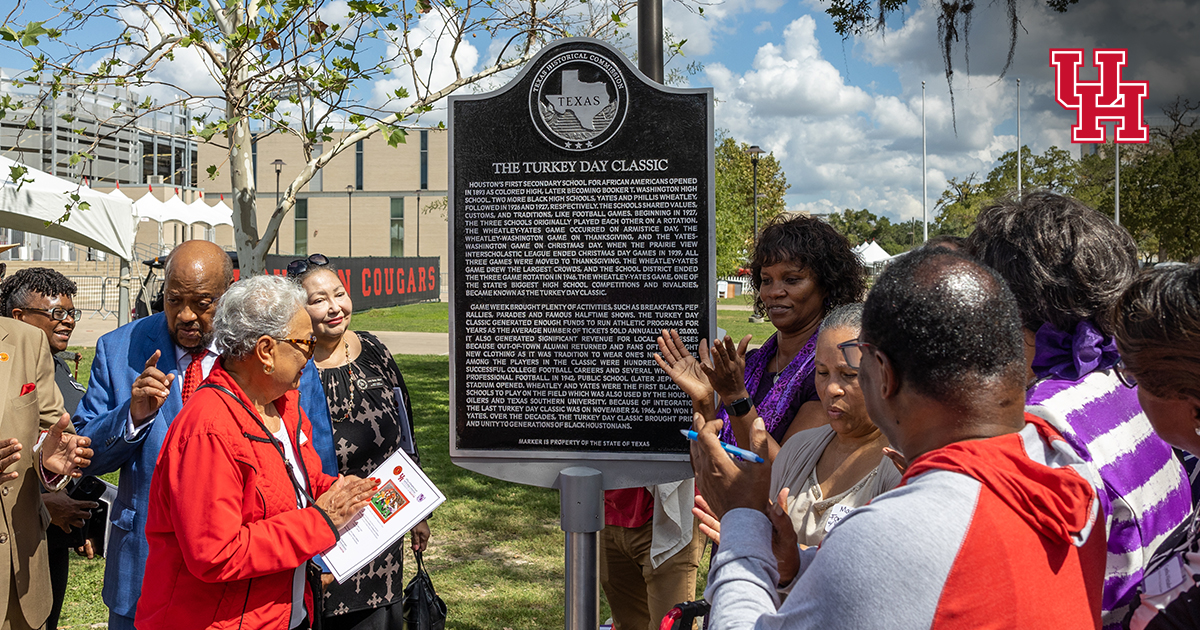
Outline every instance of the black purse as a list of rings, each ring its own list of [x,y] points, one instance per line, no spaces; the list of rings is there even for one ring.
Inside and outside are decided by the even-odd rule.
[[[421,551],[414,552],[417,565],[417,572],[405,588],[403,602],[404,617],[406,630],[444,630],[447,613],[446,605],[440,597],[436,594],[429,575],[424,568]]]

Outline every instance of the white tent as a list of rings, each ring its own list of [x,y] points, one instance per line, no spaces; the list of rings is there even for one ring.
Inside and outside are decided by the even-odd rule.
[[[863,262],[864,264],[869,265],[879,262],[885,261],[891,258],[891,255],[889,254],[873,240],[860,250],[855,252]]]
[[[202,198],[198,198],[187,206],[188,207],[192,223],[200,223],[212,227],[219,225],[227,225],[232,226],[232,211],[228,206],[221,202],[214,206],[209,206]]]
[[[140,198],[133,202],[134,210],[139,218],[152,220],[161,224],[165,220],[162,202],[148,192]]]
[[[69,181],[29,167],[23,183],[19,186],[9,178],[9,169],[19,163],[0,155],[0,176],[4,177],[0,191],[0,227],[49,236],[111,253],[125,260],[131,260],[136,227],[131,203],[90,189]],[[67,221],[58,224],[74,192],[90,206],[87,210],[74,209]]]

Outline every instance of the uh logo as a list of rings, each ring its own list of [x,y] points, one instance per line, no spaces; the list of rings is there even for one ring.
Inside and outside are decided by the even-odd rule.
[[[1149,131],[1143,120],[1143,106],[1148,93],[1148,81],[1122,81],[1122,68],[1126,65],[1127,51],[1122,49],[1093,49],[1093,64],[1098,68],[1099,81],[1082,81],[1079,77],[1080,68],[1084,63],[1084,49],[1051,49],[1049,53],[1050,65],[1055,68],[1055,94],[1057,102],[1065,108],[1077,112],[1077,122],[1072,128],[1072,141],[1076,143],[1103,143],[1106,139],[1106,129],[1100,125],[1101,121],[1118,121],[1115,141],[1121,143],[1144,143],[1149,141]]]

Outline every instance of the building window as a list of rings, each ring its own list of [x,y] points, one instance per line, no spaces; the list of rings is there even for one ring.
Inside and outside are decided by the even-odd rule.
[[[390,223],[391,256],[396,257],[404,257],[404,198],[391,198]]]
[[[355,190],[363,190],[364,177],[363,173],[364,161],[364,147],[363,140],[356,141],[355,156]]]
[[[294,255],[303,256],[307,256],[307,198],[301,198],[296,200],[296,204],[294,210],[295,221],[294,230]]]
[[[420,189],[425,190],[429,189],[428,180],[428,130],[420,130]]]

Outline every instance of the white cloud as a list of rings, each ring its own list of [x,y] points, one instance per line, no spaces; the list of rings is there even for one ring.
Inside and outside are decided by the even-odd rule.
[[[409,98],[392,103],[388,108],[397,111],[412,103],[417,96],[440,90],[456,80],[456,67],[465,76],[475,72],[480,61],[479,50],[468,40],[463,40],[454,48],[450,30],[443,16],[435,10],[421,17],[418,23],[408,34],[408,41],[414,49],[420,49],[422,54],[410,65],[397,62],[390,77],[375,81],[370,102],[381,107],[400,87],[408,92]],[[422,125],[433,125],[446,120],[445,99],[437,104],[434,110],[409,123],[418,122]],[[395,55],[396,45],[390,45],[388,55]]]

